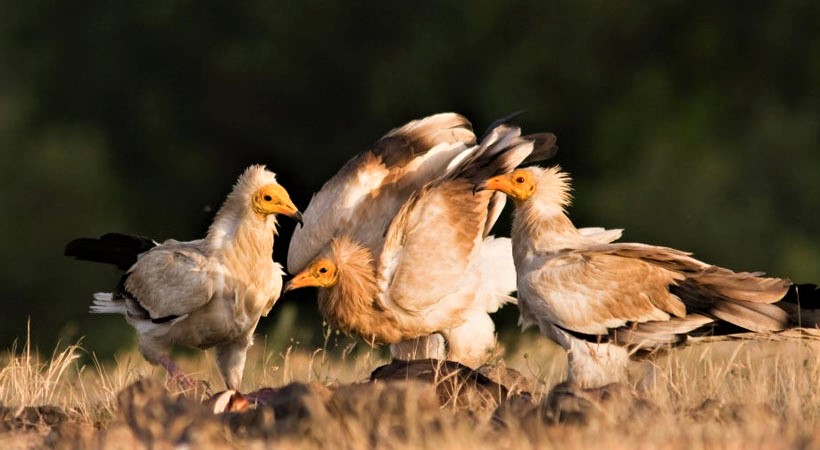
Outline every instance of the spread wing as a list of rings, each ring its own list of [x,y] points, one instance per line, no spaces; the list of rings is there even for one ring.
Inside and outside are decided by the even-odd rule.
[[[304,225],[295,229],[288,253],[288,270],[292,273],[299,272],[326,247],[334,236],[345,233],[371,249],[379,251],[387,225],[411,194],[431,180],[441,176],[449,166],[476,142],[468,119],[453,113],[444,113],[411,122],[390,132],[374,144],[372,148],[354,157],[316,193],[303,214]]]
[[[380,257],[379,274],[386,300],[407,311],[419,311],[437,303],[449,294],[461,291],[466,295],[457,297],[473,299],[470,291],[480,288],[480,246],[486,234],[489,219],[494,220],[497,215],[493,201],[497,194],[487,191],[472,192],[478,181],[497,174],[509,172],[533,152],[533,141],[520,137],[520,128],[500,124],[490,132],[476,149],[452,167],[445,176],[432,182],[410,198],[390,225]]]
[[[467,271],[477,270],[474,264],[478,261],[474,256],[482,240],[487,213],[487,203],[492,194],[487,192],[473,196],[470,184],[464,180],[454,180],[424,189],[410,199],[391,223],[380,258],[380,280],[386,301],[406,311],[419,312],[434,305],[446,296],[459,290]]]
[[[122,287],[125,298],[137,303],[133,307],[137,309],[142,308],[154,320],[185,315],[203,306],[213,298],[216,285],[223,282],[222,275],[212,268],[212,264],[200,249],[201,241],[186,242],[168,241],[148,252],[144,253],[126,275]],[[142,315],[135,311],[133,315]]]

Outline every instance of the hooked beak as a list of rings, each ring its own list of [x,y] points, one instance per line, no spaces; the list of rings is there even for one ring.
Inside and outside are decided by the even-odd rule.
[[[290,280],[286,283],[283,289],[283,292],[286,292],[300,288],[314,286],[310,281],[310,276],[306,273],[303,272],[296,275]]]
[[[289,216],[292,217],[300,226],[304,226],[303,217],[302,213],[300,211],[296,210],[296,212]]]
[[[504,174],[490,178],[478,184],[474,188],[474,192],[481,190],[490,190],[499,191],[503,193],[508,194],[512,192],[511,187],[507,174]]]
[[[289,198],[286,198],[281,205],[281,209],[280,213],[287,216],[292,218],[296,221],[301,225],[303,225],[303,218],[302,214],[295,205]]]

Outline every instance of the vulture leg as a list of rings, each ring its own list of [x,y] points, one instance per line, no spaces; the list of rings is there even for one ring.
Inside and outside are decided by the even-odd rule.
[[[394,359],[403,360],[432,359],[443,360],[446,356],[446,351],[444,338],[440,334],[436,333],[430,335],[400,342],[390,346],[391,354]]]
[[[242,337],[215,347],[217,360],[217,365],[228,389],[238,389],[242,379],[247,354],[247,350],[252,344],[252,336],[242,336]]]
[[[156,358],[156,361],[165,368],[169,375],[168,384],[177,386],[183,390],[191,390],[197,387],[197,381],[188,375],[181,369],[167,356],[163,355]]]
[[[559,340],[559,344],[567,350],[568,356],[568,381],[572,384],[584,388],[590,388],[603,386],[613,383],[625,382],[627,378],[627,366],[629,362],[629,353],[627,348],[614,344],[592,342],[577,338],[561,330],[556,330]]]

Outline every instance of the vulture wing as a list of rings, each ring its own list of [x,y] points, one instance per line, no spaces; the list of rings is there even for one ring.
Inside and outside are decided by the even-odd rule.
[[[345,233],[376,253],[381,247],[387,226],[411,194],[433,179],[440,177],[455,160],[476,142],[468,119],[453,113],[443,113],[414,121],[391,131],[374,144],[372,148],[359,154],[349,161],[314,196],[303,214],[304,225],[295,229],[288,252],[288,270],[292,273],[299,272],[328,245],[334,236]]]
[[[672,343],[682,340],[684,335],[719,319],[751,331],[767,332],[785,330],[789,320],[788,313],[774,304],[788,292],[789,280],[761,277],[759,273],[736,272],[706,264],[679,250],[642,244],[618,243],[597,245],[534,259],[519,284],[520,295],[545,300],[540,302],[530,302],[547,320],[568,331],[595,336],[614,335],[621,343],[650,345]]]
[[[472,300],[470,290],[477,289],[480,283],[481,271],[479,255],[488,224],[488,218],[494,220],[495,213],[491,211],[495,193],[487,191],[473,192],[473,188],[481,178],[509,171],[523,161],[533,151],[533,142],[520,137],[520,128],[500,125],[487,136],[478,148],[452,167],[444,177],[429,184],[410,198],[390,225],[379,263],[382,288],[387,302],[406,311],[419,312],[439,303],[443,298],[461,291]]]
[[[202,307],[213,298],[217,284],[229,282],[218,270],[214,270],[213,263],[205,256],[200,247],[202,241],[180,242],[171,240],[142,255],[126,276],[124,283],[125,296],[139,304],[132,306],[146,310],[152,320],[182,316]]]

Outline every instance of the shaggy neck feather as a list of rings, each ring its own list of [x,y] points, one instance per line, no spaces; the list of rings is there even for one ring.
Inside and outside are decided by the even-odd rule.
[[[375,266],[371,253],[367,249],[348,240],[336,240],[332,245],[332,255],[338,271],[338,279],[337,284],[319,291],[319,309],[331,325],[344,331],[357,334],[367,341],[378,343],[393,343],[402,340],[403,336],[394,313],[383,306],[379,300],[379,289],[375,273]]]
[[[548,252],[560,249],[568,236],[579,235],[578,231],[566,214],[565,209],[571,203],[569,177],[557,167],[543,169],[534,169],[538,182],[535,191],[531,197],[526,200],[516,203],[516,209],[514,217],[512,230],[514,255],[517,263],[523,258],[532,253]]]

